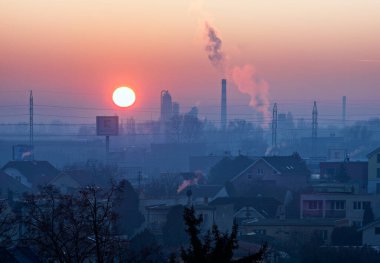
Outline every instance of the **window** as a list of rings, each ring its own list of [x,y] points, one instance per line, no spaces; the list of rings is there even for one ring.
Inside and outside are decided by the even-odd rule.
[[[308,207],[310,210],[321,209],[322,207],[322,201],[312,200],[314,201],[309,201],[309,202],[308,205],[309,203]]]
[[[327,240],[328,236],[328,231],[326,230],[316,230],[315,233],[321,238],[323,239],[321,240],[325,240],[323,241]]]
[[[250,173],[248,173],[247,176],[248,179],[252,179],[252,174]]]
[[[257,174],[259,175],[263,175],[264,173],[263,169],[259,168],[257,170]]]
[[[377,183],[376,186],[376,193],[380,193],[380,183]]]
[[[354,210],[361,210],[362,208],[362,202],[360,201],[355,201],[354,200],[353,205]]]
[[[335,201],[331,201],[331,209],[334,210],[344,210],[345,208],[345,201],[341,200],[337,200]]]
[[[375,227],[374,232],[375,230],[375,235],[380,235],[380,227]]]
[[[377,163],[380,163],[380,154],[377,154]]]
[[[377,178],[380,178],[380,168],[377,168]]]

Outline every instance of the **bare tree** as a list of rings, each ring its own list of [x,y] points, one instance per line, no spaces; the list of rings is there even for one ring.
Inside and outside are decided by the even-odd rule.
[[[1,247],[5,247],[13,244],[13,241],[17,233],[17,230],[15,222],[16,218],[15,214],[13,213],[6,200],[1,200],[0,203],[0,245]]]
[[[73,195],[64,195],[59,192],[57,188],[50,186],[43,187],[39,194],[31,194],[25,196],[25,204],[24,223],[26,227],[26,231],[24,237],[24,241],[38,250],[40,256],[46,259],[61,262],[77,262],[94,261],[100,263],[113,262],[116,256],[116,252],[120,249],[117,236],[113,233],[113,226],[117,215],[112,210],[112,203],[117,185],[113,184],[107,190],[94,186],[85,187],[77,193]]]
[[[66,219],[67,206],[71,203],[71,198],[66,199],[55,187],[51,186],[41,188],[40,194],[30,194],[25,196],[25,216],[23,220],[26,227],[26,232],[24,236],[24,241],[28,244],[37,248],[40,256],[47,259],[62,262],[74,262],[74,258],[72,256],[72,242],[68,242],[70,239],[70,232],[67,231],[68,227]],[[77,258],[77,262],[82,262],[84,261]]]
[[[111,188],[107,191],[95,186],[90,186],[83,189],[79,192],[80,207],[84,213],[84,217],[90,225],[89,226],[91,235],[89,235],[90,240],[94,243],[94,248],[95,250],[94,255],[97,263],[113,262],[118,248],[119,248],[117,235],[115,235],[112,227],[116,221],[117,215],[112,210],[112,203],[116,188],[115,184],[112,184]]]

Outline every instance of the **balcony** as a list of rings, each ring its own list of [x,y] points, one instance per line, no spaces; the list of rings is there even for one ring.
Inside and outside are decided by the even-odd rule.
[[[304,218],[322,218],[323,216],[323,210],[321,209],[314,209],[312,210],[303,210],[303,214],[302,212]]]
[[[325,217],[328,218],[345,218],[346,216],[346,211],[344,210],[326,210],[325,213]]]

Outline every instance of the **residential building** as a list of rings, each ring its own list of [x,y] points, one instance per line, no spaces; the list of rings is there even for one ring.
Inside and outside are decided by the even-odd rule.
[[[39,186],[45,185],[49,182],[61,172],[47,161],[11,161],[4,165],[1,170],[28,188],[32,191],[38,190]]]
[[[240,196],[241,195],[252,192],[252,187],[254,187],[261,183],[267,184],[271,184],[276,187],[293,190],[299,190],[305,187],[310,176],[310,172],[305,163],[297,153],[292,154],[294,155],[286,156],[269,156],[258,158],[249,166],[247,168],[231,179],[231,183]]]
[[[267,240],[274,240],[278,243],[295,242],[304,242],[310,239],[314,234],[318,234],[324,241],[327,244],[331,242],[331,234],[336,224],[335,220],[317,219],[288,219],[284,220],[280,219],[264,219],[266,220],[250,221],[246,221],[241,224],[239,229],[241,234],[247,236],[252,236],[254,241]]]
[[[351,161],[347,160],[342,162],[320,162],[320,179],[327,181],[348,182],[353,183],[357,185],[360,192],[365,193],[367,192],[368,172],[368,162],[364,161]]]
[[[329,193],[315,193],[301,194],[300,207],[300,218],[303,219],[310,218],[337,219],[346,220],[351,225],[362,226],[363,215],[365,207],[371,207],[376,218],[380,216],[380,200],[377,195],[361,194],[356,195],[352,193]]]
[[[380,194],[380,147],[379,147],[367,155],[368,161],[368,193],[375,193]]]
[[[362,233],[362,243],[363,245],[374,246],[380,247],[380,219],[379,219],[359,229]]]
[[[174,207],[175,205],[158,204],[158,205],[145,206],[146,211],[145,222],[145,227],[153,233],[158,236],[162,235],[162,229],[166,222],[167,218],[167,214],[169,213],[170,209]],[[207,205],[194,205],[194,208],[197,215],[202,215],[203,221],[202,225],[202,229],[206,230],[210,230],[212,226],[215,221],[215,208]]]
[[[0,198],[15,198],[17,199],[22,197],[23,193],[31,191],[29,190],[31,189],[27,187],[14,178],[7,174],[1,171],[0,172]]]

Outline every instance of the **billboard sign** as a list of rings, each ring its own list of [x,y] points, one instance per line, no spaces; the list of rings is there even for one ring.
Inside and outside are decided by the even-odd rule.
[[[118,135],[119,127],[119,123],[118,116],[97,116],[96,119],[97,135],[110,136],[114,135]]]
[[[33,160],[33,147],[32,147],[29,145],[13,145],[13,160],[16,161],[29,161]]]

